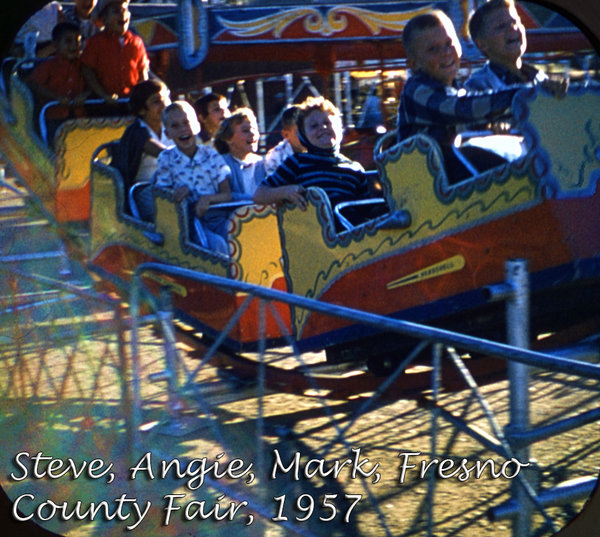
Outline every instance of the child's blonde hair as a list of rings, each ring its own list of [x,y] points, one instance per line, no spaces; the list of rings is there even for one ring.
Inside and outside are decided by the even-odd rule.
[[[428,29],[441,27],[450,28],[455,32],[454,26],[450,18],[441,10],[436,9],[426,13],[418,15],[409,20],[403,30],[402,37],[403,46],[408,57],[413,58],[419,52],[415,50],[416,38],[419,34]]]
[[[188,118],[193,134],[196,135],[200,132],[200,125],[195,111],[192,105],[186,101],[182,100],[176,100],[164,109],[161,116],[163,124],[165,127],[171,113],[176,110],[180,110],[184,112]]]
[[[235,126],[244,122],[245,120],[256,126],[257,122],[254,112],[249,108],[243,107],[235,110],[229,117],[222,120],[214,136],[213,142],[215,147],[220,154],[225,154],[229,153],[229,145],[226,143],[233,138]]]

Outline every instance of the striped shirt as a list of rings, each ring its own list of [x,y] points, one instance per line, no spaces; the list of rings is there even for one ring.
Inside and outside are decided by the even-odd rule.
[[[277,187],[295,184],[300,184],[307,188],[312,187],[319,187],[323,189],[330,199],[332,206],[344,201],[349,201],[369,197],[369,191],[368,182],[363,167],[357,162],[352,161],[343,155],[334,155],[316,154],[308,153],[296,153],[286,158],[276,171],[264,180],[262,185],[270,187]]]
[[[428,134],[442,144],[452,143],[456,135],[470,125],[497,119],[511,106],[513,97],[520,88],[516,87],[494,92],[471,92],[451,86],[447,86],[426,74],[418,72],[414,74],[407,80],[401,95],[398,116],[398,140],[401,141],[418,133]]]

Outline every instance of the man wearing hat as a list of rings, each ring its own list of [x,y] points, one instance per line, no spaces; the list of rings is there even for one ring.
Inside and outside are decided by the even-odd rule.
[[[114,102],[120,97],[126,97],[137,83],[147,79],[149,70],[149,59],[142,39],[129,30],[131,16],[128,0],[99,0],[93,14],[103,23],[103,30],[87,39],[81,60],[84,65],[84,75],[89,86],[98,96],[108,103]]]

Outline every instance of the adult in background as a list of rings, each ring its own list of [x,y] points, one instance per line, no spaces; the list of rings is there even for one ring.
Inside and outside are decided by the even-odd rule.
[[[79,26],[84,44],[87,39],[101,30],[101,23],[93,16],[93,11],[97,4],[97,0],[77,0],[71,5],[63,6],[63,20],[70,22],[75,23]]]
[[[62,6],[56,1],[52,1],[43,6],[40,10],[36,11],[23,25],[19,30],[13,43],[11,54],[15,56],[30,58],[38,57],[43,58],[55,54],[56,50],[55,42],[52,39],[52,31],[57,24],[64,21],[64,15]]]

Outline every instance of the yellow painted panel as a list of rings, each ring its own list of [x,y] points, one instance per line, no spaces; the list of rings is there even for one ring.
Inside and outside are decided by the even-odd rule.
[[[90,161],[95,150],[103,144],[120,138],[126,127],[133,120],[130,118],[95,118],[85,119],[69,120],[62,125],[57,136],[57,180],[59,189],[74,189],[83,187],[90,180]]]

